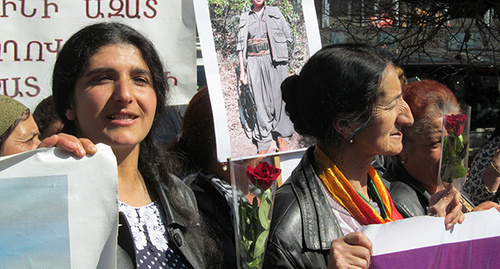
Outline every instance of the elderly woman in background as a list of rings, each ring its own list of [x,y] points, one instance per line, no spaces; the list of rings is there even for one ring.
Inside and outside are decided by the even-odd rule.
[[[397,155],[402,149],[402,127],[412,125],[413,119],[409,108],[402,97],[401,84],[393,64],[381,56],[372,48],[360,45],[337,45],[323,48],[309,59],[300,74],[287,78],[282,85],[283,97],[287,110],[297,132],[315,138],[318,144],[308,149],[300,163],[286,182],[277,192],[264,264],[264,268],[309,268],[368,267],[371,254],[371,242],[365,235],[355,230],[364,225],[386,223],[403,218],[393,203],[384,183],[370,164],[376,155]],[[446,229],[463,220],[458,192],[453,188],[440,193],[444,198],[440,200],[439,207],[433,208],[439,216],[445,216]],[[451,200],[452,213],[446,215],[445,209]]]
[[[402,127],[403,139],[403,150],[383,174],[383,178],[391,182],[390,189],[390,194],[397,209],[405,218],[414,216],[427,215],[431,197],[445,187],[438,183],[438,173],[441,150],[441,141],[443,125],[443,112],[446,107],[450,111],[459,111],[460,107],[453,93],[444,85],[438,82],[430,80],[424,80],[403,85],[403,95],[411,110],[414,118],[414,125]],[[468,200],[466,196],[462,196],[461,202],[465,211],[485,209],[493,207],[494,203],[481,205],[474,210],[474,204]]]
[[[492,201],[500,204],[500,192],[497,191],[500,185],[500,118],[495,129],[495,130],[489,140],[478,152],[474,158],[471,166],[470,175],[464,186],[463,191],[468,194],[471,200],[476,204],[488,201]]]
[[[97,148],[87,139],[77,139],[76,137],[65,134],[51,136],[41,141],[39,138],[39,130],[29,109],[21,103],[14,99],[4,95],[0,95],[0,156],[5,156],[23,152],[39,148],[56,146],[61,147],[69,152],[71,152],[77,157],[82,157],[86,154],[94,154]]]

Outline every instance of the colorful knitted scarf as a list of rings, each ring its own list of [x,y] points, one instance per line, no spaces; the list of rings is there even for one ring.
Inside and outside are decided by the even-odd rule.
[[[338,203],[348,210],[353,217],[362,225],[375,224],[381,224],[404,218],[400,214],[396,209],[388,192],[372,165],[368,172],[369,177],[368,184],[368,190],[374,200],[379,204],[380,214],[376,211],[366,198],[361,195],[350,183],[332,161],[316,146],[314,153],[317,165],[316,171],[323,183]]]

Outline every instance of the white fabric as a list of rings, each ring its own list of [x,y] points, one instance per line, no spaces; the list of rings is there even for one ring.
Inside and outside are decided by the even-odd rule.
[[[349,211],[339,204],[320,179],[318,178],[323,191],[330,205],[335,216],[339,223],[342,232],[346,235],[357,230],[362,226],[349,212]],[[370,199],[370,203],[376,211],[380,213],[380,210],[378,204]]]
[[[168,248],[167,239],[165,231],[165,223],[160,214],[159,208],[160,208],[159,202],[158,200],[141,207],[136,207],[130,206],[120,201],[119,210],[125,214],[130,226],[137,250],[143,250],[147,245],[147,239],[149,238],[151,244],[164,253]]]

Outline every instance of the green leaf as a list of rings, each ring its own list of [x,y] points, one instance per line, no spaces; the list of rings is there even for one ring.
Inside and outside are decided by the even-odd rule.
[[[459,156],[461,159],[461,160],[465,159],[466,155],[468,152],[468,144],[469,143],[465,142],[462,150],[459,155]]]
[[[459,178],[464,177],[467,175],[467,170],[464,166],[460,165],[457,165],[454,170],[453,178],[455,179]]]
[[[268,229],[270,221],[269,220],[270,203],[264,197],[264,195],[263,194],[261,201],[258,212],[258,216],[260,223],[264,229]]]
[[[256,258],[252,261],[249,264],[248,262],[248,267],[251,268],[257,268],[260,263],[260,257]]]
[[[256,241],[255,244],[254,255],[252,256],[256,258],[258,257],[262,254],[263,254],[265,250],[265,246],[269,232],[268,230],[264,230],[259,236]]]

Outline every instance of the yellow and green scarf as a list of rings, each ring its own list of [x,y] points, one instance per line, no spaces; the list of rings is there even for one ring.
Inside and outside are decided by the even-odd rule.
[[[396,209],[388,192],[372,165],[368,172],[369,177],[368,184],[368,190],[374,200],[379,204],[380,210],[380,214],[376,211],[366,198],[361,195],[350,183],[347,179],[332,161],[316,146],[314,152],[315,159],[317,164],[316,171],[324,185],[340,205],[347,209],[354,218],[362,225],[375,224],[381,224],[404,218],[400,214]]]

